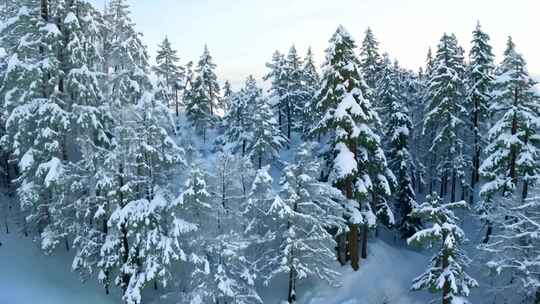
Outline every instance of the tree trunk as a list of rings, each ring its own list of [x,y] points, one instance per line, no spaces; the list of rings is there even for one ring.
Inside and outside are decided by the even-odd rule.
[[[359,262],[358,241],[358,225],[356,224],[349,224],[349,228],[350,230],[348,233],[348,244],[350,255],[351,262],[351,266],[356,272],[359,268]]]
[[[486,224],[487,226],[486,233],[482,242],[485,244],[487,244],[488,243],[493,230],[493,227],[491,222],[489,221],[488,220]]]
[[[287,137],[290,141],[291,137],[291,131],[292,119],[291,106],[289,102],[287,102]]]
[[[179,101],[178,90],[178,86],[175,86],[175,105],[176,115],[178,118],[179,114]]]
[[[455,202],[456,194],[456,172],[454,168],[452,171],[451,189],[451,202]]]
[[[295,273],[294,269],[291,268],[289,272],[288,289],[288,303],[295,303],[296,301],[295,279]]]
[[[525,201],[526,200],[528,196],[528,192],[529,184],[527,181],[524,181],[523,185],[522,194],[522,201]]]
[[[336,247],[337,253],[337,259],[339,263],[343,266],[346,264],[347,260],[347,238],[345,233],[341,233],[336,236],[337,248]]]
[[[440,197],[443,198],[444,198],[445,187],[446,179],[444,175],[441,177],[440,190]]]
[[[516,168],[517,154],[517,153],[515,145],[512,145],[511,148],[510,168],[509,172],[509,176],[514,184],[517,184]],[[516,135],[517,131],[517,127],[518,127],[516,114],[514,114],[512,119],[511,134],[512,136]],[[514,91],[514,106],[517,106],[518,95],[517,90],[516,88]]]
[[[369,228],[367,223],[364,223],[362,229],[362,250],[361,257],[364,259],[366,259],[368,255],[368,240]]]

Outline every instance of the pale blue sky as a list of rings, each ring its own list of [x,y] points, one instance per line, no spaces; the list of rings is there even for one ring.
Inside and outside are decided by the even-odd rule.
[[[322,61],[323,52],[331,35],[339,24],[343,24],[359,43],[367,26],[371,27],[381,44],[381,49],[398,58],[404,66],[415,69],[423,64],[428,46],[435,46],[443,32],[454,32],[463,46],[468,49],[472,31],[478,19],[492,39],[492,44],[499,61],[508,35],[512,35],[519,51],[525,55],[531,74],[540,75],[540,0],[263,0],[128,0],[131,6],[133,20],[137,23],[137,29],[143,33],[151,55],[155,56],[156,45],[167,35],[179,53],[182,63],[198,59],[206,42],[218,66],[218,75],[222,80],[228,79],[235,84],[240,83],[250,73],[259,78],[266,73],[265,62],[269,61],[275,48],[285,52],[294,42],[302,55],[310,44],[314,49],[318,62]],[[105,0],[90,0],[102,7]]]

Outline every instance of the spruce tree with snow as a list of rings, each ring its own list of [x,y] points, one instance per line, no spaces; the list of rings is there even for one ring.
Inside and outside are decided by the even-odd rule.
[[[464,141],[467,115],[464,92],[464,66],[462,50],[459,46],[454,35],[444,34],[439,43],[434,63],[434,68],[428,83],[426,113],[424,119],[424,132],[433,134],[429,149],[437,175],[440,180],[440,196],[444,198],[447,193],[451,194],[450,201],[455,201],[458,183],[463,180],[467,163],[464,152],[465,143]],[[449,180],[451,184],[451,190],[447,190]]]
[[[231,106],[231,101],[230,99],[233,93],[230,82],[227,80],[226,80],[223,86],[222,95],[224,106],[224,113],[226,114],[229,110]]]
[[[207,187],[206,177],[206,173],[197,166],[196,167],[191,168],[188,179],[185,183],[185,188],[181,196],[181,200],[183,205],[189,210],[188,214],[194,218],[202,218],[205,212],[209,212],[208,210],[212,208],[210,203],[211,197]]]
[[[303,110],[306,99],[306,93],[302,80],[302,62],[294,45],[290,49],[286,59],[286,64],[285,69],[286,77],[285,84],[287,91],[286,90],[285,102],[286,118],[287,122],[286,127],[286,135],[288,140],[291,140],[291,131],[301,131],[303,123]]]
[[[467,68],[467,79],[468,83],[467,90],[467,97],[469,106],[471,111],[470,116],[472,120],[473,132],[473,149],[471,183],[471,189],[470,202],[474,202],[474,195],[476,186],[480,181],[480,174],[481,152],[483,149],[488,126],[491,117],[489,109],[492,98],[492,93],[494,81],[493,73],[494,69],[492,48],[489,43],[489,36],[483,32],[479,22],[473,32],[472,48],[470,52],[470,63]]]
[[[267,237],[269,227],[269,223],[266,215],[275,197],[272,186],[273,180],[269,172],[271,166],[265,166],[257,170],[247,197],[247,200],[241,211],[242,216],[247,219],[244,228],[244,233],[252,235],[256,238],[256,243]]]
[[[266,67],[270,69],[269,73],[262,78],[266,81],[270,81],[271,85],[268,94],[273,108],[278,117],[278,125],[281,131],[283,131],[286,122],[287,86],[287,80],[286,61],[285,56],[278,51],[275,51],[272,57],[271,63],[267,63]]]
[[[192,279],[194,287],[186,303],[229,303],[250,304],[263,303],[263,301],[256,291],[255,284],[257,277],[251,262],[246,255],[246,251],[249,245],[242,236],[233,232],[221,233],[215,237],[207,240],[205,248],[205,255],[202,261],[203,268],[195,271],[192,275]]]
[[[206,142],[206,138],[208,130],[215,122],[215,118],[211,113],[212,106],[211,101],[208,97],[206,89],[204,86],[204,81],[200,74],[194,80],[191,88],[188,92],[185,99],[186,115],[189,120],[197,132],[199,134],[203,137],[203,141]]]
[[[225,137],[226,146],[234,153],[240,151],[242,156],[246,156],[248,152],[248,146],[253,137],[253,115],[256,111],[256,101],[261,98],[262,93],[260,88],[258,88],[254,77],[250,75],[246,80],[244,87],[240,91],[235,93],[229,97],[230,101],[230,106],[224,118],[224,122],[226,129],[224,137]]]
[[[484,243],[488,242],[492,231],[491,220],[493,213],[490,209],[497,209],[498,196],[511,197],[521,185],[521,196],[522,200],[527,198],[530,187],[537,182],[540,171],[540,138],[538,132],[540,125],[540,111],[539,98],[533,90],[535,83],[530,77],[526,68],[526,63],[521,54],[516,51],[514,42],[509,38],[502,63],[497,69],[495,75],[495,84],[494,99],[490,107],[496,121],[488,132],[488,145],[485,151],[486,157],[480,168],[480,173],[487,181],[482,187],[480,193],[484,202],[481,207],[488,225]]]
[[[382,63],[382,59],[379,53],[379,43],[376,39],[370,27],[364,32],[366,33],[362,42],[360,56],[360,64],[361,70],[364,76],[366,83],[370,89],[375,89]],[[376,103],[375,106],[379,106]]]
[[[305,138],[309,137],[309,132],[314,125],[321,117],[316,111],[316,97],[317,93],[320,88],[320,77],[317,70],[311,47],[309,47],[303,62],[302,79],[305,90],[306,99],[303,108],[303,127],[302,131]]]
[[[399,218],[397,224],[403,238],[408,238],[421,228],[419,220],[411,217],[410,213],[416,205],[415,196],[415,192],[413,187],[410,173],[412,169],[411,156],[409,150],[409,146],[412,123],[409,117],[409,112],[405,103],[406,99],[399,68],[398,64],[392,65],[387,55],[384,55],[379,79],[377,83],[376,96],[380,103],[381,113],[384,113],[382,120],[386,121],[385,128],[385,140],[388,151],[389,165],[392,170],[397,176],[396,188],[394,194]]]
[[[282,134],[270,108],[269,100],[266,97],[260,96],[255,99],[254,107],[255,111],[252,115],[252,138],[248,141],[247,154],[257,165],[260,170],[263,166],[263,162],[271,161],[275,159],[279,158],[279,151],[287,142],[287,141]]]
[[[321,134],[328,135],[330,148],[327,154],[331,162],[329,180],[340,189],[347,198],[350,211],[348,218],[349,230],[348,235],[351,264],[354,269],[358,269],[358,260],[359,254],[357,245],[359,225],[363,225],[364,239],[364,255],[367,255],[367,229],[375,225],[374,207],[369,202],[368,197],[369,193],[376,193],[381,188],[387,190],[389,171],[386,167],[386,161],[379,137],[373,132],[372,127],[376,127],[379,123],[378,115],[371,107],[370,102],[364,97],[364,93],[368,89],[359,71],[359,62],[353,51],[356,46],[354,40],[341,25],[330,39],[330,45],[326,51],[326,59],[323,67],[321,91],[318,95],[317,112],[322,113],[321,119],[312,130],[312,134]],[[343,248],[344,241],[343,236],[339,236],[339,248]],[[345,263],[344,254],[341,249],[339,253],[341,263]],[[392,213],[388,213],[389,219]]]
[[[264,281],[267,285],[271,279],[283,274],[288,275],[288,288],[287,299],[289,303],[297,303],[297,282],[313,277],[335,285],[338,274],[334,269],[335,259],[334,255],[335,241],[327,227],[335,227],[344,228],[343,213],[341,202],[344,198],[339,190],[317,180],[320,169],[320,163],[312,158],[312,150],[309,144],[299,146],[294,158],[294,163],[287,165],[284,169],[282,178],[280,182],[281,190],[273,202],[268,212],[273,221],[271,246],[267,254],[263,271],[268,274]]]
[[[38,233],[45,249],[55,246],[65,231],[56,231],[52,226],[51,209],[50,204],[62,199],[67,185],[63,183],[62,179],[67,161],[66,135],[70,127],[70,116],[64,104],[59,86],[62,75],[60,62],[57,55],[59,51],[65,47],[62,34],[50,13],[49,1],[26,1],[18,5],[18,13],[2,28],[1,39],[9,57],[1,91],[4,107],[8,114],[5,134],[2,139],[2,146],[11,152],[11,157],[17,165],[20,174],[17,180],[18,187],[17,194],[21,207],[27,214],[26,220],[29,228]]]
[[[464,231],[460,228],[459,219],[454,213],[453,209],[466,208],[467,204],[463,201],[459,202],[443,203],[441,197],[434,193],[426,197],[427,201],[415,207],[410,215],[419,218],[432,226],[419,230],[407,240],[410,245],[427,247],[440,246],[432,258],[427,270],[413,281],[412,290],[426,290],[432,293],[442,293],[442,304],[470,303],[466,300],[471,288],[478,287],[478,283],[465,272],[465,268],[469,265],[470,260],[460,246],[466,239]]]
[[[193,86],[199,88],[204,95],[209,108],[209,113],[211,117],[215,115],[220,111],[222,111],[224,107],[220,98],[220,88],[215,71],[217,66],[213,61],[213,57],[211,56],[209,51],[207,45],[205,45],[203,53],[200,58],[197,64],[195,71],[198,75],[197,80],[197,84]]]
[[[175,106],[176,116],[179,116],[179,107],[178,92],[183,81],[182,77],[183,75],[183,69],[178,65],[179,59],[177,51],[173,49],[169,39],[166,37],[158,47],[156,59],[156,66],[153,68],[156,74],[161,79],[158,81],[162,82],[165,86],[167,94],[167,105],[169,106],[171,101],[175,99]]]

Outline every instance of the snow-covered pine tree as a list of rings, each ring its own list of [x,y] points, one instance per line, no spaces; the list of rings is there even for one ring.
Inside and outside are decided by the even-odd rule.
[[[419,220],[411,217],[410,213],[416,204],[415,197],[415,192],[412,184],[411,175],[412,168],[411,157],[409,150],[409,146],[412,123],[409,117],[409,113],[406,103],[406,92],[403,91],[404,87],[401,72],[398,64],[392,65],[387,54],[384,54],[383,59],[375,92],[380,104],[381,113],[385,113],[381,120],[386,122],[384,127],[385,139],[385,144],[388,150],[389,165],[392,170],[397,176],[397,181],[394,195],[399,218],[397,224],[403,238],[407,238],[411,236],[420,228],[420,224]]]
[[[286,75],[285,86],[286,86],[285,107],[287,124],[286,122],[286,135],[288,140],[291,140],[291,131],[301,131],[302,127],[303,110],[306,99],[306,94],[303,82],[302,81],[302,66],[303,64],[294,44],[290,49],[286,59],[285,71]]]
[[[261,98],[262,92],[257,86],[256,81],[253,76],[248,76],[244,86],[240,91],[235,93],[229,97],[230,101],[230,106],[224,118],[224,122],[226,130],[224,134],[226,145],[233,153],[240,151],[242,156],[246,156],[248,152],[248,146],[253,137],[253,115],[256,110],[256,105],[257,99]]]
[[[467,115],[465,106],[464,85],[464,66],[462,50],[459,46],[454,35],[444,34],[439,43],[436,56],[434,60],[434,69],[428,81],[426,113],[424,119],[424,134],[432,132],[433,136],[429,149],[435,170],[440,182],[440,196],[444,198],[446,194],[450,193],[450,201],[455,201],[457,188],[459,181],[463,181],[467,164],[464,152],[464,135]],[[449,180],[452,187],[449,192],[447,188]],[[462,189],[465,184],[461,183]]]
[[[194,84],[195,87],[199,87],[204,93],[208,103],[210,110],[209,114],[212,116],[216,115],[220,111],[222,111],[224,107],[221,100],[220,95],[220,88],[215,70],[217,66],[213,61],[213,57],[211,56],[207,45],[205,45],[203,53],[200,58],[197,64],[195,71],[198,75],[197,80],[201,82],[196,85]]]
[[[190,304],[195,303],[228,303],[249,304],[264,303],[258,294],[255,285],[257,277],[254,272],[254,268],[250,259],[245,253],[250,243],[245,241],[242,235],[232,232],[226,233],[220,233],[216,236],[207,239],[205,245],[205,255],[201,260],[202,269],[196,270],[192,275],[192,281],[194,288],[189,297],[185,302]]]
[[[287,143],[287,139],[282,134],[272,112],[268,99],[261,94],[255,98],[254,111],[247,115],[252,115],[252,121],[251,125],[252,131],[252,138],[248,141],[247,150],[247,154],[257,165],[259,169],[261,169],[264,161],[270,161],[278,158],[280,149]]]
[[[441,246],[433,256],[427,270],[413,281],[412,290],[427,290],[433,293],[442,293],[442,304],[470,303],[465,298],[470,294],[470,288],[478,287],[478,283],[465,272],[470,260],[459,246],[466,240],[465,234],[459,224],[459,219],[452,210],[467,207],[466,201],[443,203],[441,198],[435,193],[426,197],[427,201],[414,208],[411,215],[431,224],[431,226],[417,232],[407,240],[410,245],[431,247],[436,246]]]
[[[275,197],[275,195],[272,188],[273,180],[269,172],[270,168],[269,166],[265,166],[257,170],[247,197],[247,200],[241,211],[242,216],[246,219],[243,233],[252,235],[257,241],[254,243],[259,243],[266,238],[269,227],[269,222],[266,215]]]
[[[418,136],[420,149],[419,156],[421,161],[426,168],[427,174],[429,178],[428,193],[431,193],[435,191],[437,177],[436,170],[436,154],[430,152],[430,148],[435,137],[435,129],[431,128],[427,129],[423,127],[427,111],[426,105],[429,101],[431,97],[430,94],[430,80],[432,77],[435,65],[431,47],[429,47],[427,52],[424,71],[420,79],[420,89],[421,101],[417,112],[422,114],[420,116],[416,121],[416,126],[420,126],[421,131]]]
[[[233,93],[230,82],[227,80],[226,80],[223,86],[222,91],[222,95],[224,107],[224,113],[227,113],[229,110],[231,106],[231,101],[230,99]]]
[[[195,271],[192,283],[195,287],[194,293],[204,301],[220,303],[263,303],[255,288],[255,281],[257,277],[254,272],[255,268],[252,261],[253,257],[248,254],[254,236],[249,233],[244,233],[246,217],[241,216],[241,209],[245,204],[245,198],[242,194],[241,178],[243,157],[225,153],[220,153],[216,159],[214,169],[209,176],[209,182],[207,187],[197,187],[201,193],[206,188],[203,194],[198,196],[201,202],[208,201],[208,208],[198,216],[202,229],[194,242],[199,249],[198,253],[202,261],[202,268]],[[203,181],[199,181],[198,185],[204,185]]]
[[[498,196],[511,197],[521,183],[521,199],[527,199],[529,187],[537,182],[540,171],[540,139],[538,131],[540,127],[540,112],[539,97],[532,91],[535,83],[528,74],[524,58],[516,50],[512,40],[509,36],[503,60],[500,66],[496,69],[494,99],[490,107],[495,122],[488,133],[488,145],[485,150],[486,156],[480,168],[480,173],[487,181],[482,187],[480,192],[483,202],[481,208],[488,225],[484,243],[488,243],[492,228],[491,223],[493,213],[490,209],[497,209]]]
[[[367,85],[371,90],[375,89],[378,80],[380,69],[381,69],[382,59],[379,53],[379,43],[375,37],[370,27],[368,27],[361,45],[360,60],[359,66],[361,67],[361,70]],[[374,103],[374,106],[378,106],[378,104]],[[370,92],[366,92],[367,96]]]
[[[419,193],[425,192],[426,176],[426,170],[423,157],[425,154],[426,140],[426,136],[422,136],[422,126],[424,105],[422,97],[423,89],[422,82],[424,77],[422,69],[417,73],[400,67],[396,60],[394,67],[399,76],[400,81],[399,85],[403,101],[409,111],[408,115],[411,121],[411,127],[409,130],[409,142],[411,162],[411,180],[413,188]]]
[[[187,93],[185,101],[186,111],[186,116],[191,122],[197,133],[203,137],[203,141],[206,142],[206,136],[209,128],[214,122],[214,118],[211,112],[212,104],[211,106],[211,101],[208,97],[206,90],[204,86],[204,81],[201,75],[197,75],[193,82],[191,89]]]
[[[177,51],[173,49],[169,40],[166,36],[162,43],[158,47],[156,58],[156,66],[153,68],[156,74],[161,79],[158,81],[163,82],[166,89],[167,95],[167,105],[170,106],[170,101],[175,100],[175,106],[176,116],[179,116],[179,99],[178,92],[181,88],[181,86],[184,82],[183,78],[183,69],[178,65],[179,59]]]
[[[165,285],[170,279],[170,264],[177,260],[186,261],[185,246],[182,235],[197,228],[179,215],[185,215],[179,209],[182,205],[171,198],[168,183],[171,171],[181,163],[182,152],[168,135],[173,129],[172,120],[166,107],[154,97],[152,85],[148,77],[149,69],[145,48],[129,17],[129,8],[123,0],[113,0],[105,19],[107,28],[111,29],[111,35],[107,37],[111,56],[108,61],[112,68],[107,76],[107,90],[113,119],[115,123],[111,131],[112,145],[106,154],[98,184],[109,205],[99,211],[108,219],[106,237],[100,249],[99,278],[107,287],[111,278],[122,288],[124,301],[128,303],[140,303],[142,290],[151,283]]]
[[[492,52],[492,48],[489,43],[489,37],[481,28],[479,22],[473,32],[473,37],[471,49],[469,57],[470,62],[467,68],[467,102],[470,109],[470,116],[472,120],[473,134],[473,152],[472,163],[470,203],[473,204],[477,185],[480,181],[480,174],[481,152],[484,148],[490,117],[489,109],[492,98],[492,93],[494,81],[493,72],[495,67],[493,62],[494,56]]]
[[[64,235],[66,231],[57,231],[51,226],[52,222],[50,204],[62,199],[65,192],[65,185],[62,180],[65,167],[68,159],[65,138],[70,126],[70,118],[60,92],[60,80],[63,76],[58,54],[65,46],[59,29],[50,13],[49,1],[28,0],[17,4],[18,12],[3,26],[1,34],[2,44],[9,56],[1,92],[4,108],[7,112],[6,133],[2,139],[2,146],[11,152],[11,158],[16,163],[20,174],[16,181],[19,187],[17,193],[22,208],[27,214],[26,221],[30,230],[39,234],[44,249],[53,248]]]
[[[285,56],[278,51],[275,51],[272,57],[271,63],[267,63],[266,66],[271,71],[262,78],[266,81],[270,81],[271,85],[268,94],[273,108],[278,117],[278,125],[281,131],[285,130],[284,126],[286,119],[286,105],[287,83],[286,61]]]
[[[316,66],[313,53],[311,47],[307,49],[307,53],[303,61],[302,79],[305,90],[305,95],[306,99],[303,106],[303,127],[302,131],[305,139],[309,137],[309,132],[316,122],[321,118],[320,113],[316,113],[316,102],[317,104],[316,95],[320,88],[320,78]]]
[[[72,265],[83,277],[87,277],[99,271],[100,248],[108,231],[107,223],[110,213],[106,212],[109,208],[105,193],[100,185],[103,177],[103,164],[108,151],[112,144],[110,136],[112,121],[108,105],[105,101],[102,84],[103,78],[101,71],[103,59],[100,55],[100,44],[95,42],[100,41],[100,27],[104,26],[101,16],[89,3],[79,1],[68,1],[61,12],[63,23],[59,26],[63,33],[66,45],[61,56],[64,77],[62,83],[64,99],[70,112],[70,128],[67,142],[79,159],[68,164],[64,173],[65,182],[69,185],[65,199],[57,202],[60,211],[55,217],[55,225],[68,230],[73,237],[75,255]],[[109,292],[107,284],[105,292]]]
[[[367,255],[367,228],[375,225],[375,216],[367,197],[372,190],[374,194],[378,186],[389,184],[385,172],[376,172],[381,166],[385,166],[386,162],[379,137],[375,134],[371,128],[378,124],[379,117],[363,94],[368,89],[359,71],[358,60],[354,53],[355,43],[353,39],[343,26],[339,26],[330,40],[330,45],[326,51],[326,59],[323,66],[322,81],[322,88],[318,94],[317,111],[322,114],[322,118],[314,127],[312,134],[321,134],[328,135],[330,148],[327,154],[331,160],[329,180],[340,189],[346,197],[350,213],[348,217],[349,230],[348,235],[348,248],[352,266],[356,270],[358,266],[359,253],[358,248],[358,225],[363,225],[365,255]],[[340,249],[338,253],[341,263],[345,263],[344,242],[343,236],[338,236]]]
[[[294,163],[285,166],[280,184],[281,191],[272,204],[269,211],[274,223],[272,227],[274,237],[266,257],[264,272],[269,274],[264,280],[266,284],[275,277],[285,273],[288,277],[288,291],[287,298],[289,303],[296,303],[297,297],[297,282],[312,277],[334,283],[336,278],[339,274],[333,269],[335,241],[327,227],[335,227],[344,228],[343,213],[341,201],[345,200],[339,190],[317,180],[320,170],[320,163],[313,159],[311,145],[305,144],[300,146],[295,154]]]

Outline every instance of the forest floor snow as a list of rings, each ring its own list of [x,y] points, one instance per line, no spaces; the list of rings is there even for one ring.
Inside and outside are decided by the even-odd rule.
[[[107,296],[103,288],[99,286],[93,278],[83,283],[78,274],[71,271],[71,262],[73,257],[67,251],[59,249],[57,254],[46,256],[35,242],[15,231],[7,234],[3,228],[0,234],[0,280],[0,304],[120,304],[119,296],[111,295]],[[14,224],[10,228],[15,229]]]

